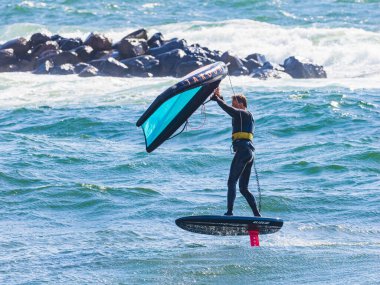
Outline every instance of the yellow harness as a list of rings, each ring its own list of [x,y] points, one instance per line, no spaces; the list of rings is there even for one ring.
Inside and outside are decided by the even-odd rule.
[[[253,134],[248,132],[237,132],[232,134],[232,139],[233,141],[242,139],[245,140],[249,140],[253,141]]]

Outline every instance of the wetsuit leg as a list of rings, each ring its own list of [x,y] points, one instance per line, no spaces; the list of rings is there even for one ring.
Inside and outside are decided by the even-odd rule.
[[[228,182],[227,204],[227,208],[228,210],[226,214],[232,215],[233,207],[236,196],[236,185],[248,161],[251,159],[250,154],[248,149],[242,149],[244,150],[239,150],[236,152],[231,164],[229,177]]]
[[[241,193],[245,198],[247,201],[253,212],[254,216],[261,216],[258,210],[256,202],[254,197],[250,191],[248,190],[248,186],[251,173],[251,169],[253,164],[253,156],[252,154],[252,159],[248,162],[241,175],[239,181],[239,188]]]

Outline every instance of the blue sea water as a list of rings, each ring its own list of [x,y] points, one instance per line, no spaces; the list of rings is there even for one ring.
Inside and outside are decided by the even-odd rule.
[[[262,188],[262,214],[268,217],[279,217],[285,220],[284,228],[278,233],[261,237],[261,248],[250,248],[248,237],[218,237],[199,235],[183,231],[174,224],[175,219],[182,216],[225,213],[226,185],[230,162],[230,119],[213,101],[206,105],[206,124],[198,110],[190,120],[192,129],[167,142],[151,154],[146,154],[142,130],[135,127],[135,122],[158,94],[176,82],[176,78],[80,78],[76,76],[39,76],[27,73],[0,73],[0,284],[249,284],[379,284],[380,244],[380,130],[380,30],[380,1],[181,1],[35,1],[13,1],[0,2],[0,44],[17,36],[28,36],[38,31],[85,38],[92,31],[101,31],[116,41],[133,30],[145,26],[150,34],[160,30],[167,38],[178,37],[216,49],[232,51],[241,56],[256,52],[264,53],[271,61],[280,63],[289,55],[298,55],[324,65],[328,75],[327,79],[304,80],[286,79],[261,81],[247,77],[231,77],[234,89],[247,95],[250,109],[256,117],[256,160]],[[250,215],[249,207],[239,193],[234,207],[236,215]],[[229,100],[232,92],[228,79],[221,84],[222,94]],[[255,180],[252,175],[250,189],[257,196]]]

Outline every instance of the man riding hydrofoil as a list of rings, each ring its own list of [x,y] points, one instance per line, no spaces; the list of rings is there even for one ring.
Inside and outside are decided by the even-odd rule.
[[[227,105],[220,93],[219,87],[214,90],[214,93],[211,99],[217,102],[220,107],[228,114],[232,117],[232,131],[233,149],[235,153],[234,157],[231,163],[230,171],[228,181],[227,204],[227,212],[223,215],[232,216],[233,214],[233,207],[236,196],[236,186],[238,180],[241,194],[245,197],[255,216],[261,217],[254,197],[248,189],[249,181],[254,158],[253,133],[254,131],[254,119],[252,114],[247,109],[247,99],[243,94],[239,94],[232,96],[232,106]]]

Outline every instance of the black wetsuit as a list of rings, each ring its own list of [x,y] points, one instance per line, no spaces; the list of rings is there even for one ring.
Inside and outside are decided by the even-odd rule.
[[[232,215],[233,207],[236,196],[236,184],[239,179],[239,188],[241,193],[245,198],[250,206],[255,216],[260,216],[255,199],[251,192],[248,190],[248,186],[254,157],[253,153],[254,149],[252,141],[248,139],[237,139],[233,141],[233,147],[235,154],[231,164],[228,182],[227,205],[227,211],[226,215]],[[232,117],[232,133],[242,132],[247,133],[253,133],[254,129],[254,120],[252,114],[245,110],[235,108],[226,104],[223,99],[216,96],[212,97],[224,111]]]

